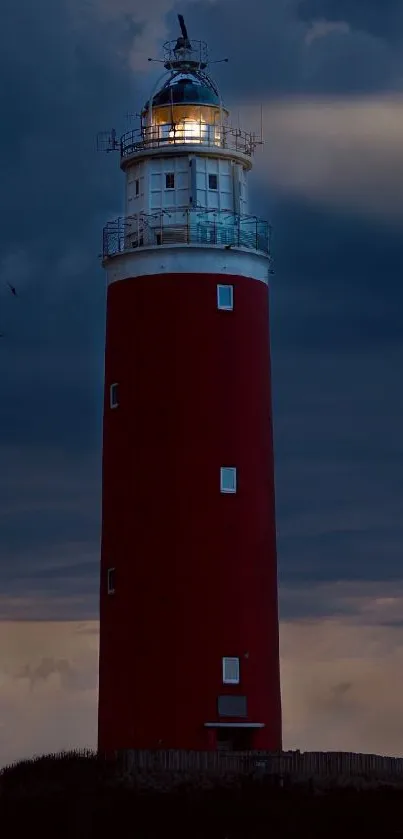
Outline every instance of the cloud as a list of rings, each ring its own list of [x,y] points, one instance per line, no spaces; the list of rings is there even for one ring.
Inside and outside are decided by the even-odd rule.
[[[396,89],[402,61],[392,47],[367,30],[356,31],[348,16],[335,28],[325,12],[302,19],[297,2],[251,2],[248,8],[254,37],[244,37],[245,10],[239,0],[219,0],[215,3],[193,2],[183,6],[191,37],[207,37],[213,59],[229,54],[232,64],[214,67],[228,100],[262,98],[267,101],[264,152],[257,157],[254,183],[259,185],[252,206],[273,220],[276,272],[271,289],[280,567],[282,584],[351,576],[378,578],[395,574],[399,555],[401,370],[400,267],[402,263],[400,183],[401,103],[398,97],[363,96],[362,90]],[[0,498],[4,584],[0,606],[3,617],[91,617],[96,614],[99,552],[101,436],[105,282],[98,260],[103,222],[121,212],[123,183],[116,157],[95,155],[96,131],[118,125],[127,110],[137,110],[149,93],[155,74],[145,57],[160,53],[160,40],[177,35],[176,6],[168,0],[143,11],[122,0],[120,4],[71,1],[37,11],[8,1],[1,35],[2,76],[10,81],[0,90],[0,103],[9,128],[1,137],[0,174],[5,202],[0,231],[3,276],[17,280],[21,294],[18,301],[1,288],[1,326],[7,337],[0,354],[2,436]],[[307,39],[320,19],[326,22],[308,46]],[[27,38],[20,29],[19,14],[27,21]],[[11,45],[22,38],[17,60]],[[246,127],[253,128],[255,116],[246,119]]]
[[[361,621],[350,621],[345,618],[283,623],[281,629],[283,712],[284,716],[284,736],[288,747],[303,750],[355,751],[400,756],[403,748],[403,729],[400,719],[400,698],[402,689],[403,629],[401,625],[393,628],[367,625]]]
[[[352,587],[348,583],[307,592],[313,601],[339,603],[341,611],[331,618],[317,615],[308,619],[282,620],[280,630],[284,744],[285,749],[353,751],[382,754],[401,755],[403,748],[400,700],[403,687],[403,627],[401,622],[390,624],[390,615],[400,618],[403,601],[403,590],[384,587],[381,592],[370,586]],[[0,765],[37,754],[58,750],[96,746],[98,643],[98,624],[94,621],[50,623],[52,622],[0,622]]]
[[[119,34],[120,44],[119,52],[128,62],[130,69],[135,72],[142,74],[150,72],[149,58],[160,60],[162,44],[166,41],[175,38],[179,33],[177,20],[173,23],[177,10],[191,15],[191,8],[194,0],[153,0],[152,4],[146,8],[142,5],[137,6],[130,0],[92,0],[88,7],[91,13],[92,25],[103,24],[112,25]],[[79,28],[82,24],[82,6],[77,2],[75,9],[75,18]],[[204,0],[203,5],[207,12],[210,4],[217,0]]]
[[[9,479],[0,483],[0,522],[2,537],[0,556],[3,583],[0,598],[0,618],[39,619],[60,619],[76,616],[96,616],[98,612],[98,586],[100,535],[100,476],[101,458],[92,452],[74,454],[51,445],[44,447],[11,446],[0,448],[0,472]]]
[[[57,659],[50,657],[42,658],[37,666],[32,666],[29,664],[24,665],[15,675],[15,679],[21,679],[28,680],[32,692],[39,683],[57,675],[60,679],[60,685],[63,690],[80,689],[87,689],[88,673],[83,681],[82,675],[75,669],[67,659]]]
[[[3,282],[3,286],[8,283],[12,285],[18,285],[19,288],[24,287],[31,277],[35,270],[27,252],[20,247],[10,252],[0,260],[0,272]],[[7,289],[7,294],[10,292]]]
[[[98,642],[97,625],[90,622],[81,623],[16,623],[2,622],[0,626],[0,743],[1,765],[36,754],[67,748],[92,747],[96,741],[96,721]]]
[[[359,351],[354,343],[331,351],[325,340],[310,352],[304,351],[304,334],[300,343],[296,341],[294,351],[275,351],[273,355],[274,390],[274,427],[276,462],[277,515],[280,585],[341,579],[382,580],[399,579],[403,535],[400,512],[403,501],[400,476],[403,460],[398,427],[403,409],[401,390],[398,383],[403,356],[402,347]],[[287,324],[286,313],[277,328],[292,331],[293,321]],[[332,320],[327,327],[332,334]],[[277,318],[280,302],[274,311]]]
[[[128,62],[128,68],[137,73],[147,72],[149,68],[148,57],[153,57],[158,52],[161,41],[167,40],[168,34],[166,22],[166,14],[174,4],[174,0],[153,0],[152,6],[146,9],[142,6],[137,6],[128,0],[118,0],[114,3],[109,0],[98,0],[90,4],[92,24],[98,27],[100,23],[115,31],[118,37],[119,46],[117,51],[120,56]],[[82,25],[82,7],[78,4],[75,11],[78,26]]]
[[[298,13],[302,20],[321,18],[331,22],[348,22],[351,28],[360,31],[367,31],[377,38],[393,42],[401,40],[403,35],[403,12],[400,0],[385,0],[381,3],[376,0],[356,0],[352,3],[348,0],[300,0],[298,7]]]
[[[310,27],[305,36],[305,41],[307,45],[309,45],[319,38],[326,38],[328,35],[337,33],[340,34],[350,34],[351,30],[349,24],[344,21],[335,22],[324,20],[315,20]]]
[[[17,621],[23,623],[31,621],[43,621],[46,625],[53,621],[69,621],[73,618],[79,620],[88,620],[97,618],[98,612],[99,599],[97,590],[98,576],[97,570],[94,564],[91,576],[91,586],[86,586],[83,592],[79,591],[74,592],[75,582],[71,586],[71,577],[64,578],[61,572],[59,585],[41,580],[41,585],[37,584],[31,588],[25,577],[22,577],[19,587],[20,594],[11,593],[8,586],[6,593],[0,595],[0,621]],[[31,557],[26,556],[27,563]]]
[[[402,610],[403,602],[403,584],[397,575],[394,579],[389,581],[353,580],[345,578],[324,582],[300,583],[296,580],[289,580],[280,590],[280,608],[281,618],[284,623],[304,621],[304,625],[320,620],[345,621],[352,627],[365,626],[372,630],[390,627],[397,629],[403,626]]]
[[[239,0],[220,0],[207,10],[204,2],[195,3],[188,18],[193,31],[200,32],[200,37],[209,41],[212,55],[219,57],[229,56],[231,61],[231,73],[217,65],[217,78],[226,88],[226,96],[238,94],[260,99],[270,95],[274,96],[303,94],[342,95],[353,92],[359,94],[395,88],[398,77],[402,78],[402,56],[398,44],[394,45],[378,37],[371,27],[356,28],[351,21],[352,15],[327,15],[325,3],[307,9],[297,0],[273,0],[270,4],[257,0],[248,2],[248,18],[253,28],[253,37],[245,36],[245,7]],[[323,36],[310,41],[313,26],[321,26]],[[396,22],[397,31],[402,32],[402,23]],[[328,27],[325,35],[321,21]]]
[[[256,159],[257,174],[265,178],[267,189],[275,189],[278,195],[302,198],[314,205],[322,204],[327,207],[362,215],[400,226],[403,220],[403,167],[401,151],[403,139],[403,100],[402,96],[386,95],[381,97],[311,98],[288,98],[281,101],[271,101],[264,106],[264,152],[258,151]],[[256,108],[242,104],[237,107],[243,124],[260,135],[260,116]]]

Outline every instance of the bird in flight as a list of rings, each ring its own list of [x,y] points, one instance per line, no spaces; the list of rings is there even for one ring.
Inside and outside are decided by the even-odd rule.
[[[7,281],[6,283],[9,288],[12,295],[16,297],[18,297],[19,296],[16,289],[11,283]],[[5,337],[5,334],[1,332],[0,333],[0,339]]]

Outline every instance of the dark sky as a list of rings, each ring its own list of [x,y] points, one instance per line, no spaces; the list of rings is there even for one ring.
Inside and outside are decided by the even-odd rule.
[[[281,621],[351,618],[356,624],[380,600],[379,625],[401,625],[396,598],[401,597],[403,473],[403,289],[403,160],[403,7],[400,0],[249,0],[153,1],[148,12],[137,0],[44,0],[40,2],[3,0],[0,34],[0,107],[2,118],[0,169],[0,369],[2,388],[0,403],[0,618],[4,621],[96,620],[100,526],[100,488],[105,278],[99,261],[103,223],[121,213],[124,187],[116,156],[96,153],[96,132],[115,126],[119,133],[131,126],[125,114],[140,110],[160,68],[147,62],[148,55],[159,57],[164,39],[177,36],[176,11],[183,11],[191,36],[208,40],[212,58],[230,57],[230,65],[217,65],[216,75],[226,101],[244,109],[248,102],[264,103],[265,147],[256,153],[252,210],[273,222],[276,271],[272,285],[272,336]],[[18,299],[9,294],[7,280],[19,289]]]

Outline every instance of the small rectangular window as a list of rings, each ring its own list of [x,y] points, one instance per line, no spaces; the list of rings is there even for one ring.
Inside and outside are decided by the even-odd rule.
[[[166,189],[174,189],[175,187],[175,177],[174,173],[167,173],[165,177],[165,185]]]
[[[110,408],[114,408],[118,407],[119,404],[118,399],[118,383],[113,383],[110,387]]]
[[[109,568],[107,572],[107,589],[108,595],[116,593],[115,592],[115,568]]]
[[[233,310],[233,285],[217,285],[217,305],[218,309],[225,310]]]
[[[219,716],[226,717],[232,717],[247,718],[247,700],[246,696],[234,695],[224,695],[222,696],[218,696],[217,708]]]
[[[139,194],[140,188],[140,184],[139,179],[136,179],[135,184],[135,193],[137,197]]]
[[[236,468],[232,467],[221,467],[220,472],[220,489],[222,493],[236,493],[237,481]]]
[[[239,684],[240,680],[240,661],[238,657],[223,657],[222,662],[222,676],[224,684]]]
[[[209,189],[212,190],[217,190],[218,188],[218,178],[217,174],[209,174],[208,179]]]

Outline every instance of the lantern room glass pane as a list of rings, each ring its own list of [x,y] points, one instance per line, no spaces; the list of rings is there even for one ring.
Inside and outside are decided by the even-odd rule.
[[[206,105],[194,104],[187,105],[176,105],[156,107],[147,112],[145,131],[145,140],[181,144],[191,143],[212,145],[220,145],[222,137],[221,123],[225,113],[218,108]]]

